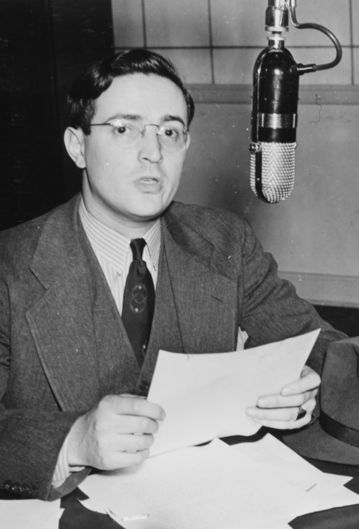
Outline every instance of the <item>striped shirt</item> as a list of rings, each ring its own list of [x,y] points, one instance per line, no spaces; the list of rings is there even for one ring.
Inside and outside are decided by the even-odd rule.
[[[130,239],[105,225],[88,212],[82,199],[79,208],[79,213],[82,224],[89,241],[103,271],[118,309],[121,314],[124,289],[129,267],[132,261],[132,252],[130,246]],[[146,245],[143,252],[143,258],[151,274],[155,287],[157,281],[159,257],[161,241],[161,234],[160,221],[158,220],[147,232],[143,237],[146,241]]]

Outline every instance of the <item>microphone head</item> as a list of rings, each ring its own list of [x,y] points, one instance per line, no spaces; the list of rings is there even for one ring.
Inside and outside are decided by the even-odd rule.
[[[252,144],[250,150],[250,185],[251,189],[257,197],[269,203],[277,203],[289,197],[294,187],[295,167],[295,153],[296,143],[261,142],[256,144]]]

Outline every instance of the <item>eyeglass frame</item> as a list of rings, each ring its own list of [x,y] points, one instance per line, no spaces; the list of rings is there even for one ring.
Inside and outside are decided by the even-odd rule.
[[[133,125],[133,128],[139,132],[141,136],[139,136],[133,140],[134,143],[142,137],[143,139],[147,126],[157,127],[156,136],[160,137],[164,136],[164,130],[166,127],[165,123],[161,125],[154,123],[144,123],[141,127],[140,125],[130,121],[128,124]],[[89,126],[109,126],[115,129],[122,125],[127,126],[122,120],[118,118],[114,118],[102,123],[90,123]],[[180,121],[177,122],[183,125],[183,129],[184,143],[178,148],[174,148],[173,151],[180,150],[185,146],[188,137],[189,129]],[[161,143],[161,140],[159,140],[163,148],[168,149],[168,146]],[[176,142],[172,145],[176,146]]]

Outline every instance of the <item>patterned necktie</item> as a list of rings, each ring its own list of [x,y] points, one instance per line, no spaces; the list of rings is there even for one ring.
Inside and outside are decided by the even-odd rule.
[[[139,365],[142,365],[145,354],[150,333],[154,309],[155,299],[155,292],[152,277],[142,257],[143,250],[146,243],[144,239],[132,239],[130,245],[133,255],[133,260],[130,266],[125,286],[122,313],[122,319],[129,338],[134,350]]]

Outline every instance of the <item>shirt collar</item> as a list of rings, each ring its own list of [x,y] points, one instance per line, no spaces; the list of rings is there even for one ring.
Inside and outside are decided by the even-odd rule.
[[[79,205],[79,215],[86,234],[96,254],[110,262],[117,270],[122,271],[125,265],[127,255],[130,250],[129,244],[131,239],[110,228],[94,217],[86,208],[82,198]],[[151,228],[147,231],[143,237],[146,242],[150,259],[155,270],[158,270],[158,265],[161,241],[161,226],[158,219]]]

